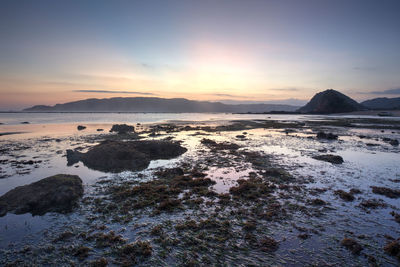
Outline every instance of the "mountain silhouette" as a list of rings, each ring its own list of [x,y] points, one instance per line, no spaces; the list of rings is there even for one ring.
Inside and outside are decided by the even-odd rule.
[[[317,93],[307,104],[299,109],[297,110],[301,113],[323,114],[351,112],[356,111],[363,110],[367,109],[354,100],[347,96],[333,89],[329,89],[322,92]]]
[[[381,110],[395,110],[395,109],[399,110],[400,108],[400,97],[394,98],[389,98],[383,97],[385,98],[376,98],[369,100],[367,100],[361,103],[364,106],[370,109]]]
[[[88,99],[60,104],[52,106],[39,105],[24,109],[24,111],[31,112],[164,112],[180,113],[187,112],[217,112],[240,113],[245,113],[249,112],[258,113],[274,111],[295,111],[298,107],[288,105],[272,104],[241,104],[231,105],[218,102],[200,101],[195,101],[182,98],[177,98],[169,99],[153,97],[116,97],[117,98],[94,99]]]

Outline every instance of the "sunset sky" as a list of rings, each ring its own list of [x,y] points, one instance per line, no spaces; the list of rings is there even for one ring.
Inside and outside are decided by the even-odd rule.
[[[102,98],[124,96],[182,97],[196,100],[267,101],[293,98],[307,100],[317,92],[331,87],[359,100],[377,97],[400,97],[400,1],[304,0],[193,1],[189,0],[175,1],[162,0],[158,1],[47,1],[1,0],[0,13],[0,110],[19,109],[38,104],[53,104],[88,98]]]

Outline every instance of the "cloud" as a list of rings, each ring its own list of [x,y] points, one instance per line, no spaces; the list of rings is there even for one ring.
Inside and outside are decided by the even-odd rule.
[[[273,89],[269,89],[267,90],[280,91],[299,91],[299,88],[271,88]]]
[[[73,90],[73,92],[88,93],[103,93],[120,94],[129,94],[146,95],[155,95],[155,94],[147,92],[143,92],[129,91],[120,91],[102,90]]]
[[[386,95],[384,94],[400,95],[400,88],[396,88],[394,89],[390,89],[382,91],[376,91],[366,93],[368,94],[377,94],[381,95],[379,94]]]
[[[146,63],[142,63],[139,65],[143,68],[148,69],[153,69],[156,67],[152,64]]]
[[[229,97],[238,97],[238,96],[230,94],[219,93],[215,93],[213,94],[209,94],[214,96]]]

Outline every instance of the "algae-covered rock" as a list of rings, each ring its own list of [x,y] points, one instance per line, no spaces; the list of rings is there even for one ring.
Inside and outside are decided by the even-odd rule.
[[[313,159],[329,162],[333,164],[342,164],[344,162],[342,157],[337,155],[327,154],[325,155],[320,155],[312,157],[315,158]]]
[[[125,134],[129,132],[134,132],[134,126],[132,126],[125,124],[117,124],[113,125],[110,131],[111,132],[117,132],[119,134]]]
[[[86,153],[82,153],[77,151],[67,150],[67,155],[68,165],[72,165],[80,161],[82,161],[89,168],[105,172],[112,172],[114,173],[128,170],[133,171],[138,171],[147,168],[151,160],[166,159],[170,159],[178,156],[186,152],[188,150],[176,142],[154,140],[150,141],[113,141],[107,140],[93,147]]]
[[[0,216],[3,216],[10,212],[17,214],[30,213],[33,215],[42,215],[48,212],[58,212],[63,213],[71,211],[74,206],[76,206],[78,200],[83,194],[83,188],[82,181],[77,175],[58,174],[38,181],[28,185],[16,187],[0,197]]]

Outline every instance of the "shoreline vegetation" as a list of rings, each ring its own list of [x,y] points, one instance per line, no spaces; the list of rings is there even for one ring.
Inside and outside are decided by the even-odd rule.
[[[0,265],[44,264],[49,263],[100,266],[114,265],[127,266],[137,265],[144,266],[186,265],[194,266],[234,264],[273,265],[320,264],[396,266],[400,257],[398,250],[400,234],[398,224],[400,194],[398,188],[399,174],[397,170],[400,132],[400,121],[387,118],[327,118],[327,119],[283,120],[253,119],[210,123],[206,121],[103,126],[102,131],[98,132],[88,124],[75,124],[73,135],[47,137],[42,135],[16,141],[0,140],[1,159],[1,182],[7,185],[18,177],[34,177],[38,181],[47,176],[39,176],[42,169],[48,168],[56,173],[78,174],[84,185],[84,194],[67,214],[45,206],[49,212],[40,217],[49,221],[41,231],[32,231],[33,239],[18,241],[7,235],[12,213],[0,218],[1,233],[5,241],[0,240]],[[384,176],[378,165],[366,161],[359,171],[351,152],[368,159],[377,153],[385,153],[389,164]],[[92,171],[97,177],[90,184],[85,179]],[[34,225],[34,216],[27,220],[28,225]],[[365,175],[357,176],[367,168]],[[168,146],[165,150],[159,144]]]

